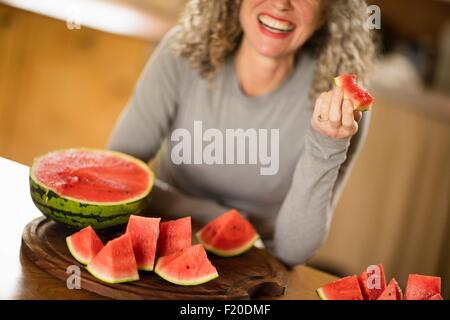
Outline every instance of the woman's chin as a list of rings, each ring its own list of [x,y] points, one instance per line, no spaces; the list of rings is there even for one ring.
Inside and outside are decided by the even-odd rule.
[[[256,51],[261,55],[265,57],[275,59],[280,58],[284,56],[289,55],[290,51],[285,48],[286,47],[282,47],[274,45],[261,45],[256,47]]]

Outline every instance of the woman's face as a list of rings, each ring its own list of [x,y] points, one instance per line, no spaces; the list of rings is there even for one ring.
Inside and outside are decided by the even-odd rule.
[[[257,52],[262,55],[273,58],[279,58],[293,53],[304,44],[321,25],[323,18],[323,10],[326,0],[243,0],[240,11],[240,22],[244,31],[244,37]]]

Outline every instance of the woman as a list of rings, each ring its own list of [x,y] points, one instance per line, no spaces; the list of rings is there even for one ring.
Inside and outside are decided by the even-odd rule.
[[[369,33],[364,27],[367,6],[363,0],[214,0],[198,0],[188,2],[179,24],[163,40],[152,56],[141,77],[129,105],[122,114],[110,140],[109,147],[134,155],[146,161],[153,159],[162,145],[162,155],[157,168],[157,176],[168,184],[160,184],[155,192],[152,204],[154,212],[189,214],[203,224],[232,206],[246,214],[271,250],[288,265],[303,263],[314,254],[326,237],[334,207],[358,149],[362,142],[368,116],[353,111],[353,103],[344,99],[342,91],[332,88],[332,78],[344,72],[353,72],[363,77],[374,56],[374,46]],[[173,159],[175,147],[179,152],[179,140],[173,139],[178,128],[196,138],[199,122],[204,130],[211,128],[224,135],[227,129],[258,129],[277,130],[279,137],[271,142],[270,148],[277,153],[279,163],[272,174],[264,175],[255,164],[232,164],[218,160],[213,165],[197,161],[181,163]],[[193,150],[183,150],[181,157],[197,152],[193,157],[201,157],[194,145]],[[209,141],[203,141],[202,147],[214,142],[211,136]],[[256,147],[250,143],[247,148]]]

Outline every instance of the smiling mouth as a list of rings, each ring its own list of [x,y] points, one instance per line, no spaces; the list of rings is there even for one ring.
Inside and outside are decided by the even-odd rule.
[[[258,16],[258,20],[261,25],[265,28],[272,32],[277,33],[286,34],[291,32],[295,29],[295,25],[287,21],[280,20],[270,16],[266,14],[262,14]]]

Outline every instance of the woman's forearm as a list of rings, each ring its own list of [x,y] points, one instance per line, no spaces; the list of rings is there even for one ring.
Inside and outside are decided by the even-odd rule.
[[[327,234],[331,219],[333,207],[333,193],[338,192],[334,187],[338,178],[341,165],[346,161],[349,144],[349,139],[341,140],[335,140],[324,136],[310,128],[305,139],[305,150],[296,167],[290,189],[280,209],[275,227],[274,244],[275,254],[288,265],[296,265],[304,262],[309,259],[322,244]]]

